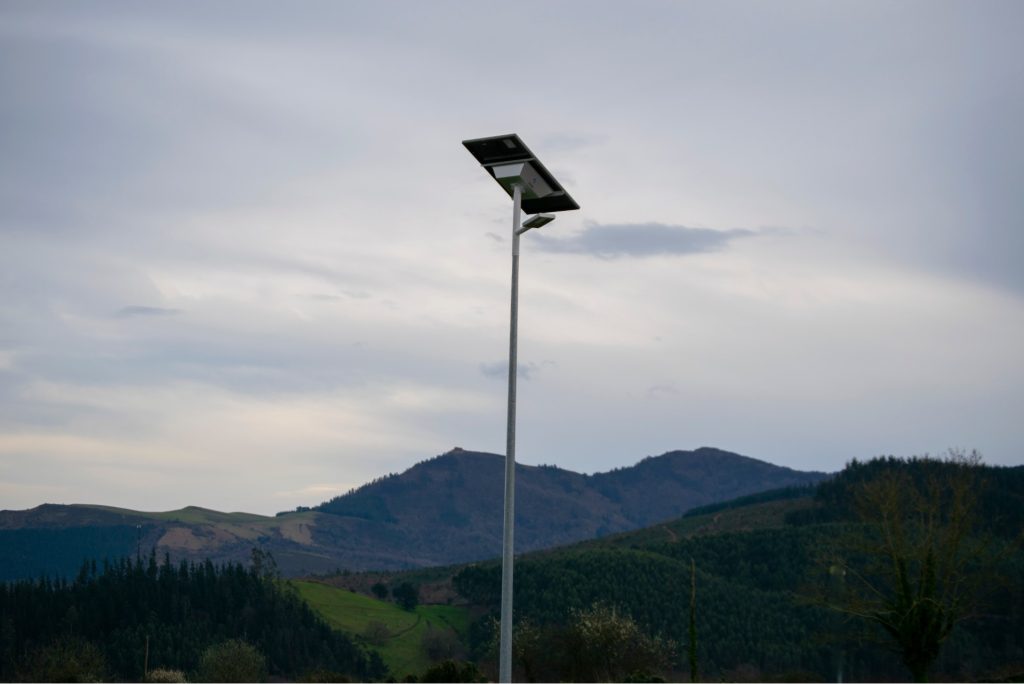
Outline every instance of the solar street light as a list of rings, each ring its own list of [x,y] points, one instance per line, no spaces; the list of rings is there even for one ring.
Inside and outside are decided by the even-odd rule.
[[[538,214],[531,217],[522,223],[519,233],[520,234],[534,228],[539,228],[551,222],[555,219],[555,216],[551,214]]]
[[[502,588],[499,659],[499,682],[511,682],[512,622],[514,527],[515,429],[516,403],[519,243],[521,234],[533,228],[538,228],[554,220],[553,212],[576,210],[580,207],[517,136],[511,134],[463,141],[465,147],[513,199],[512,244],[512,269],[506,452],[502,560]],[[521,224],[521,211],[537,214]]]

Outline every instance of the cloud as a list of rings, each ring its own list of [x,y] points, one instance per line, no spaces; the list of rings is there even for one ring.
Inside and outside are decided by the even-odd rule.
[[[171,316],[181,313],[180,309],[145,306],[127,306],[120,309],[116,315],[122,318],[138,317],[157,316]]]
[[[647,389],[647,397],[650,399],[656,399],[671,396],[678,396],[680,393],[678,389],[672,384],[655,384]]]
[[[483,375],[489,378],[500,379],[508,378],[508,362],[504,360],[480,364],[480,370]],[[517,377],[522,380],[530,380],[539,369],[538,365],[531,362],[517,364]]]
[[[332,294],[320,293],[307,295],[306,298],[313,301],[330,302],[344,301],[345,298],[354,299],[367,299],[371,297],[370,293],[362,290],[344,290],[339,294]]]
[[[496,394],[409,382],[309,392],[241,393],[212,384],[186,381],[156,384],[92,385],[35,381],[19,387],[11,405],[43,407],[45,422],[20,419],[12,425],[6,413],[0,419],[0,491],[5,508],[27,508],[49,500],[123,504],[148,510],[167,510],[190,504],[267,513],[299,505],[313,505],[383,473],[401,470],[438,444],[446,444],[452,438],[436,434],[437,422],[454,409],[468,422],[479,423],[483,417],[502,415]],[[237,489],[225,498],[223,480],[226,475]],[[344,479],[317,477],[335,473],[344,464]]]
[[[712,5],[653,3],[628,19],[606,2],[581,15],[568,4],[546,4],[534,49],[508,79],[489,79],[505,57],[480,48],[478,27],[512,21],[518,9],[448,3],[396,13],[371,3],[328,4],[309,12],[235,12],[207,4],[187,13],[145,5],[6,3],[0,11],[0,91],[5,92],[0,170],[0,500],[28,507],[50,499],[174,507],[189,503],[261,511],[324,500],[328,492],[301,493],[313,483],[363,482],[458,444],[499,452],[503,447],[506,362],[489,363],[507,350],[508,202],[458,143],[467,137],[517,130],[585,207],[553,230],[532,231],[523,247],[562,253],[524,278],[523,347],[538,364],[520,364],[534,433],[522,432],[521,453],[578,470],[606,470],[638,455],[703,443],[726,445],[792,466],[831,470],[855,455],[914,452],[967,443],[1002,461],[1021,461],[1024,333],[1021,134],[1020,41],[1013,41],[1022,10],[955,8],[923,26],[913,6],[807,11],[749,10],[750,22]],[[537,77],[553,51],[574,55],[574,86]],[[798,228],[802,239],[774,240],[772,224]],[[964,41],[963,55],[948,49],[951,30]],[[864,32],[873,35],[871,60],[863,57]]]
[[[581,232],[569,238],[553,238],[543,234],[533,237],[533,243],[545,252],[583,254],[609,259],[624,257],[646,257],[666,255],[681,255],[716,251],[722,249],[732,240],[757,235],[754,231],[739,229],[722,231],[651,222],[639,224],[605,224],[591,223]]]

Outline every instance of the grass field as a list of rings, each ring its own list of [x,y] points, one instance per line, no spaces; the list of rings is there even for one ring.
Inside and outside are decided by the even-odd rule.
[[[408,674],[420,674],[431,665],[423,647],[423,636],[431,629],[452,633],[464,644],[470,616],[464,608],[445,605],[419,605],[412,612],[404,610],[393,604],[316,582],[304,581],[292,581],[301,597],[334,627],[360,636],[372,622],[384,624],[390,636],[379,646],[369,646],[379,653],[396,678],[401,678]]]

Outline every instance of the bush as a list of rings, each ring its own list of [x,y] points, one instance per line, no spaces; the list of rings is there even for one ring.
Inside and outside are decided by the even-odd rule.
[[[577,677],[585,681],[624,681],[627,676],[634,675],[650,679],[654,672],[667,670],[672,661],[674,646],[672,642],[647,635],[629,615],[620,612],[613,607],[598,604],[587,610],[573,612],[571,625],[567,636],[578,668]]]
[[[474,663],[468,662],[458,662],[451,660],[446,660],[429,668],[420,678],[420,682],[481,682],[486,681]]]
[[[421,643],[425,654],[432,663],[444,660],[450,660],[460,655],[464,655],[458,637],[450,629],[437,629],[429,625],[423,635]]]
[[[300,681],[310,683],[345,683],[352,681],[346,674],[329,670],[319,669],[306,673]]]
[[[51,644],[35,649],[29,656],[25,664],[19,671],[19,678],[23,681],[50,682],[98,682],[104,679],[106,668],[105,658],[97,646],[80,638],[65,638]]]
[[[211,646],[205,650],[200,662],[200,678],[206,682],[264,682],[267,676],[266,658],[253,646],[236,638]]]
[[[160,668],[151,670],[147,673],[145,681],[149,683],[164,684],[169,684],[184,683],[188,681],[183,671]]]

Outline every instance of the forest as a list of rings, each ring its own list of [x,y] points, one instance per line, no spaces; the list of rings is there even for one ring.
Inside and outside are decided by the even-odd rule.
[[[270,559],[257,552],[249,568],[238,564],[186,563],[172,564],[169,558],[122,558],[114,562],[86,562],[73,580],[44,578],[0,584],[0,681],[144,681],[153,671],[172,672],[196,681],[220,677],[209,666],[210,656],[247,649],[261,663],[252,673],[293,680],[317,676],[332,681],[383,679],[387,673],[378,655],[366,651],[348,635],[332,630],[276,576]]]
[[[812,490],[787,489],[737,502],[736,509],[773,501],[794,502],[782,525],[772,528],[652,539],[650,534],[636,533],[523,558],[516,566],[516,619],[537,629],[565,629],[579,611],[605,604],[632,618],[645,633],[673,644],[671,665],[660,675],[684,678],[693,659],[703,680],[886,681],[932,678],[956,681],[1018,680],[1024,672],[1024,562],[1020,541],[1024,510],[1024,468],[990,468],[972,464],[963,468],[939,459],[877,459],[851,463],[840,475]],[[892,481],[907,510],[889,510],[891,520],[900,520],[907,545],[903,580],[910,589],[911,603],[870,614],[861,591],[870,583],[884,593],[885,570],[867,550],[882,542],[881,527],[857,507],[867,485]],[[493,620],[500,602],[500,567],[496,562],[465,566],[453,576],[454,587],[468,601],[491,609],[491,617],[477,622],[472,631],[474,654],[485,659],[493,648]],[[891,615],[898,614],[918,621],[902,629],[911,636],[936,631],[923,671],[907,671],[921,645],[900,640]],[[971,476],[970,520],[954,519],[953,481],[963,473]],[[545,660],[548,669],[538,680],[563,677],[572,668]],[[519,673],[526,678],[538,667],[529,653],[520,652]],[[948,614],[922,614],[921,605],[943,604]],[[956,524],[963,528],[955,549],[946,537]],[[723,504],[696,512],[708,518],[731,507]],[[922,515],[933,515],[932,528],[924,529]],[[695,605],[692,633],[689,618],[692,597]],[[953,596],[973,584],[971,595]],[[940,562],[942,554],[950,557],[946,571]]]

